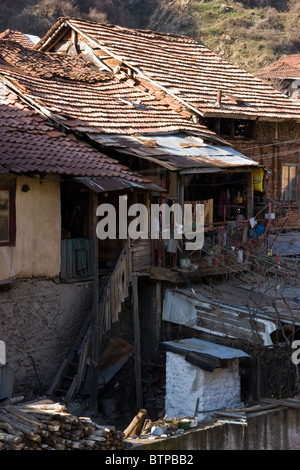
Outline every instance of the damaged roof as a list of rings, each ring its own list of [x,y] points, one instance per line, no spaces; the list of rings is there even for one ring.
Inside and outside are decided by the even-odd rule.
[[[131,136],[115,136],[95,135],[94,139],[109,147],[117,148],[121,149],[123,153],[129,153],[157,164],[172,171],[188,172],[192,169],[202,171],[221,171],[225,169],[253,166],[258,166],[258,163],[230,147],[223,145],[212,145],[204,142],[200,137],[193,135],[187,135],[183,133],[179,133],[175,135]]]
[[[149,84],[155,84],[170,96],[190,109],[205,117],[215,116],[265,120],[300,119],[300,112],[298,106],[285,96],[253,75],[220,58],[213,52],[191,38],[150,31],[130,29],[115,25],[95,23],[72,18],[60,18],[57,22],[37,44],[35,49],[49,51],[67,36],[67,32],[72,30],[91,47],[98,60],[109,69],[114,70],[117,64],[131,68],[137,78],[146,78]],[[222,101],[217,101],[220,96]]]
[[[92,134],[98,133],[130,135],[135,134],[168,133],[184,131],[197,133],[211,140],[218,140],[217,136],[205,127],[181,116],[173,110],[163,100],[141,90],[135,86],[129,86],[127,82],[120,81],[110,72],[100,71],[89,64],[75,58],[59,54],[49,54],[26,48],[16,42],[0,41],[0,75],[2,80],[32,105],[63,124],[67,128],[80,132]]]
[[[15,172],[13,173],[40,172],[103,178],[105,181],[118,178],[122,181],[122,189],[126,184],[130,187],[150,188],[150,181],[130,171],[124,166],[93,148],[89,145],[77,139],[73,136],[69,136],[57,130],[55,126],[20,100],[16,94],[0,84],[0,173]],[[117,183],[114,188],[118,190]]]
[[[36,36],[28,35],[24,34],[20,31],[8,29],[1,33],[0,34],[0,40],[4,40],[13,41],[17,42],[28,48],[33,48],[36,43],[41,39]]]

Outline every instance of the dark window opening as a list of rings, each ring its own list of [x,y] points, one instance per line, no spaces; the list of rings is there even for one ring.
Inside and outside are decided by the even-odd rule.
[[[249,139],[253,138],[255,127],[255,122],[251,120],[225,119],[217,118],[209,118],[203,121],[207,127],[221,136],[225,138],[236,139]]]
[[[15,182],[0,182],[0,246],[6,246],[13,245],[15,242],[16,231],[15,226],[16,222],[15,217]]]

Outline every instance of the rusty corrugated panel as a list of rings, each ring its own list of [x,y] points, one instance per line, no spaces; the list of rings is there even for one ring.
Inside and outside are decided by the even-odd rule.
[[[83,177],[79,177],[75,179],[80,182],[86,186],[93,191],[97,193],[116,191],[120,192],[122,191],[126,191],[130,189],[145,191],[163,192],[167,191],[165,189],[151,182],[147,183],[145,182],[131,181],[116,177],[104,178]]]
[[[206,144],[199,136],[187,135],[181,132],[180,134],[168,135],[164,136],[160,135],[144,136],[106,136],[102,134],[94,137],[98,142],[116,149],[120,148],[125,152],[135,155],[140,158],[152,161],[162,166],[171,170],[177,170],[197,168],[227,168],[251,166],[257,166],[258,163],[250,159],[241,153],[228,146],[212,145]]]

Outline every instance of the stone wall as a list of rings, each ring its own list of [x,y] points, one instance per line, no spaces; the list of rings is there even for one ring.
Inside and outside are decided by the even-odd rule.
[[[14,368],[14,385],[13,390],[14,394],[39,393],[46,391],[61,363],[68,353],[76,337],[85,318],[92,307],[92,284],[87,282],[78,284],[57,283],[51,280],[32,279],[28,280],[15,280],[11,288],[0,292],[0,339],[6,343],[6,362]]]

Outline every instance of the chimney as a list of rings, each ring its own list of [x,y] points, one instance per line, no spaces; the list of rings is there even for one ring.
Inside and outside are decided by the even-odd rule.
[[[217,91],[217,100],[216,104],[220,107],[221,105],[222,95],[222,91],[221,89]]]
[[[220,106],[221,106],[222,100],[222,90],[218,90],[217,93],[217,105]]]

